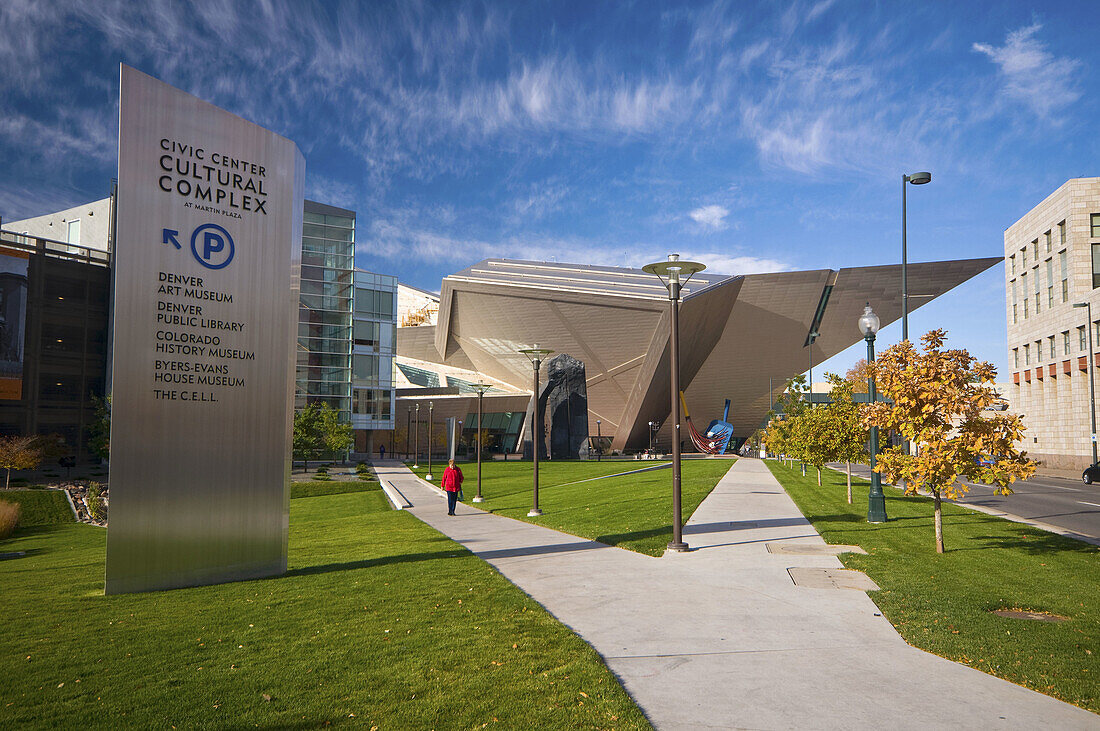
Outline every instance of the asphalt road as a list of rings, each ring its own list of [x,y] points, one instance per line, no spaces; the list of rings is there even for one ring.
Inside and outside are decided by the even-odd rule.
[[[995,494],[990,486],[977,483],[966,483],[971,485],[970,491],[959,503],[976,505],[1006,513],[1021,518],[1049,524],[1066,529],[1093,539],[1100,540],[1100,482],[1085,486],[1082,482],[1061,478],[1044,476],[1013,484],[1013,494],[1005,496]],[[865,465],[854,465],[852,467],[853,475],[869,478],[869,468]],[[844,465],[832,465],[843,469]]]

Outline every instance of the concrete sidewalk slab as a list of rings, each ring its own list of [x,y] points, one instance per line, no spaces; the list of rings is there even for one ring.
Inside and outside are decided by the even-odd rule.
[[[413,504],[412,514],[482,557],[597,649],[657,729],[903,728],[956,727],[1100,729],[1100,716],[908,646],[862,591],[796,587],[787,570],[793,568],[843,569],[834,555],[796,555],[768,552],[767,543],[825,544],[760,460],[739,459],[695,512],[683,532],[693,551],[654,558],[489,513],[461,503],[456,517],[448,517],[441,497],[397,462],[375,464],[380,478],[392,481]]]

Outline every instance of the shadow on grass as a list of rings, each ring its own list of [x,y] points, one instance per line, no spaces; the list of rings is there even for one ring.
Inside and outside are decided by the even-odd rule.
[[[668,536],[671,540],[672,532],[671,524],[657,528],[618,534],[609,534],[597,536],[595,540],[603,544],[614,546],[627,542],[662,536]]]
[[[471,555],[465,548],[455,548],[455,550],[426,553],[403,554],[353,561],[309,566],[290,569],[285,574],[261,580],[276,580],[284,578],[299,576],[305,576],[375,567],[394,564],[460,557]]]
[[[988,549],[1018,549],[1030,555],[1048,555],[1055,552],[1066,552],[1086,554],[1095,554],[1100,551],[1098,547],[1084,542],[1049,533],[1036,528],[1033,538],[1031,533],[1012,535],[989,535],[973,536],[966,539],[967,545],[952,549],[949,545],[947,550],[968,551],[978,551]]]

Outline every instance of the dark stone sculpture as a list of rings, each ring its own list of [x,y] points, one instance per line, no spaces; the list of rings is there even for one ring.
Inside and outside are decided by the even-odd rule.
[[[546,439],[548,435],[550,445],[549,456],[554,459],[575,458],[584,458],[588,456],[588,415],[585,368],[582,362],[566,354],[560,354],[546,362],[547,382],[540,390],[539,397],[540,410],[544,419],[543,442],[540,446],[540,459],[547,456]],[[533,407],[529,404],[526,419],[528,426],[523,445],[523,456],[529,460],[532,456],[530,427]]]

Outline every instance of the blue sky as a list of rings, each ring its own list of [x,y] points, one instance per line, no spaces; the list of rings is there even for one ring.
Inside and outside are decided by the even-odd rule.
[[[1097,175],[1100,8],[1093,2],[738,2],[476,3],[259,1],[167,2],[2,0],[0,17],[0,214],[8,221],[104,197],[116,165],[118,62],[122,61],[295,140],[307,158],[307,195],[358,211],[358,265],[436,290],[442,276],[487,256],[638,266],[675,250],[724,274],[881,264],[900,260],[900,174],[929,169],[934,182],[909,191],[909,247],[911,261],[1002,255],[1004,230],[1067,178]],[[1003,272],[999,266],[911,316],[912,333],[947,326],[953,343],[995,363],[1003,375],[1006,366]],[[861,346],[827,364],[841,372],[860,355]],[[885,345],[900,337],[895,325],[879,334]]]

